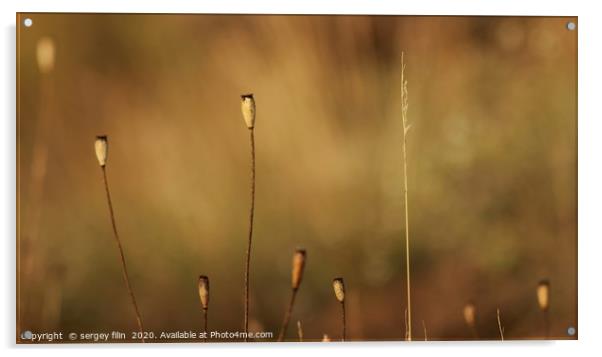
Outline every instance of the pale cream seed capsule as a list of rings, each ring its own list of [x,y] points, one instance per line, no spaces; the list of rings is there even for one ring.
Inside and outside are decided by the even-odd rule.
[[[331,341],[330,337],[326,334],[323,334],[322,342],[331,342]]]
[[[253,94],[245,94],[241,96],[241,109],[244,120],[246,124],[249,129],[253,129],[254,128],[256,108],[254,99]]]
[[[95,146],[95,150],[98,161],[100,166],[103,167],[106,165],[107,158],[108,154],[108,141],[107,136],[98,136],[96,137]]]
[[[463,310],[464,319],[467,325],[471,327],[475,327],[476,315],[476,308],[474,304],[473,303],[469,303],[467,304],[466,304]]]
[[[335,278],[333,281],[333,285],[334,293],[336,298],[339,302],[343,303],[345,298],[345,290],[343,278]]]
[[[542,311],[547,311],[549,308],[549,292],[550,286],[549,281],[545,280],[543,280],[538,284],[537,289],[537,298],[539,306]]]
[[[47,73],[53,70],[55,61],[55,47],[54,42],[51,38],[47,37],[43,37],[37,42],[36,51],[36,56],[38,67],[41,73]]]
[[[203,309],[206,310],[208,309],[209,301],[209,280],[207,276],[202,275],[199,277],[198,284],[198,290],[201,303]]]
[[[306,257],[306,251],[303,249],[297,249],[293,255],[292,266],[292,287],[294,290],[298,289],[302,280],[304,269]]]

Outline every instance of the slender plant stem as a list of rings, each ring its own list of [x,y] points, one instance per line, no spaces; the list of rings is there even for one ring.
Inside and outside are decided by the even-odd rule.
[[[404,339],[407,340],[408,334],[408,328],[407,313],[407,309],[405,309],[404,312],[404,320],[405,326]]]
[[[248,327],[249,305],[249,276],[251,252],[253,229],[254,214],[255,194],[255,149],[254,128],[250,128],[251,165],[251,179],[250,194],[251,198],[249,216],[248,245],[246,255],[245,282],[245,292],[244,327],[245,335],[244,340],[248,343]]]
[[[288,327],[294,304],[297,292],[297,289],[293,289],[292,292],[290,301],[286,312],[284,318],[278,339],[278,343],[283,341]]]
[[[345,341],[346,339],[346,315],[345,302],[341,302],[342,314],[341,312],[342,322],[342,341]]]
[[[407,92],[406,81],[404,77],[405,67],[403,59],[403,52],[402,54],[401,83],[402,105],[402,118],[404,134],[403,135],[403,151],[404,185],[404,196],[405,218],[405,239],[406,261],[406,274],[407,306],[408,318],[407,340],[412,341],[412,329],[411,306],[410,262],[409,245],[409,220],[408,197],[407,159],[406,150],[406,139],[409,128],[407,121]]]
[[[203,323],[205,335],[204,342],[208,341],[207,340],[208,324],[208,309],[203,309],[204,323]]]
[[[501,326],[500,311],[498,307],[497,312],[497,319],[498,325],[500,336],[502,341],[504,341],[504,335],[502,325]]]
[[[106,170],[106,166],[101,166],[103,174],[105,188],[111,220],[114,235],[119,252],[120,256],[122,271],[123,278],[129,293],[134,310],[136,315],[137,323],[141,337],[143,343],[144,341],[144,331],[141,317],[136,300],[135,296],[132,289],[130,282],[124,253],[120,239],[118,233],[110,194]]]
[[[422,322],[424,333],[424,341],[428,341],[427,335],[427,331],[426,327],[425,322],[423,319]]]
[[[301,321],[297,321],[297,330],[298,334],[299,342],[303,342],[303,331]]]

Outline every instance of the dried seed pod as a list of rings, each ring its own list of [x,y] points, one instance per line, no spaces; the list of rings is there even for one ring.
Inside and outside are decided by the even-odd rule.
[[[298,289],[302,280],[304,269],[306,257],[306,251],[303,249],[297,249],[293,255],[292,266],[292,287],[294,290]]]
[[[41,73],[47,73],[53,70],[55,61],[55,46],[54,42],[51,38],[47,37],[43,37],[37,42],[36,51],[36,56],[38,67]]]
[[[207,276],[203,275],[202,274],[199,278],[198,283],[198,290],[201,303],[203,309],[206,310],[208,309],[209,301],[209,280]]]
[[[100,166],[103,167],[106,165],[107,158],[108,154],[108,140],[107,136],[98,136],[96,137],[95,146],[95,150],[98,161]]]
[[[322,342],[331,342],[331,341],[330,337],[326,334],[323,334]]]
[[[476,308],[474,304],[470,302],[464,306],[463,312],[464,318],[464,319],[466,323],[469,327],[473,328],[475,327],[476,315]]]
[[[253,129],[255,121],[255,115],[256,109],[253,94],[242,94],[241,97],[241,109],[244,120],[246,124],[249,129]]]
[[[333,287],[335,296],[337,300],[341,303],[343,303],[345,298],[345,290],[343,278],[337,278],[333,279]]]
[[[549,296],[550,284],[548,280],[543,280],[541,281],[540,281],[537,287],[537,298],[539,306],[542,311],[547,311],[549,308]]]

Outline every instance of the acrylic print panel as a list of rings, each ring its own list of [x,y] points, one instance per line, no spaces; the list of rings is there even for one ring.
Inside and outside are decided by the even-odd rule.
[[[18,140],[17,343],[150,342],[208,342],[345,341],[577,339],[577,19],[568,17],[176,15],[23,13],[17,15]]]

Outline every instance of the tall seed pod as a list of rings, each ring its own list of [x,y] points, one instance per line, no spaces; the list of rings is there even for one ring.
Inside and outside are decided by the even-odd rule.
[[[203,275],[202,274],[199,278],[198,283],[198,291],[202,308],[207,311],[209,304],[209,280],[207,276]]]
[[[297,290],[298,289],[302,280],[304,269],[306,257],[306,251],[303,249],[297,249],[293,255],[292,268],[292,277],[291,281],[293,290]]]
[[[103,136],[97,136],[95,142],[95,150],[96,156],[100,166],[103,167],[106,165],[107,158],[108,154],[108,139],[106,135],[101,135]]]
[[[249,129],[253,129],[255,121],[255,115],[256,109],[253,94],[242,94],[241,97],[241,109],[244,120],[246,124]]]
[[[548,280],[543,280],[538,283],[537,290],[536,289],[537,295],[538,305],[542,311],[547,311],[549,308],[549,296],[550,284]]]

